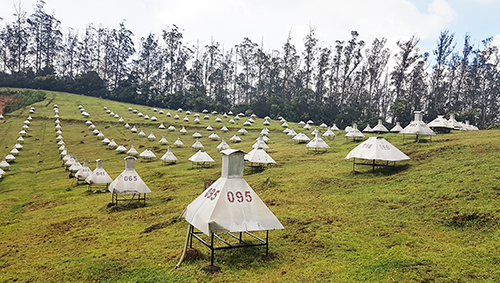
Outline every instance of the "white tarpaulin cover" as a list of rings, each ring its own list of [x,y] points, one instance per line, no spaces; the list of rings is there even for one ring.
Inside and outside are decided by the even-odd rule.
[[[78,157],[74,157],[74,161],[73,162],[69,168],[68,170],[71,172],[75,173],[79,171],[82,167],[82,166],[79,162]]]
[[[363,128],[363,132],[373,132],[373,130],[368,123],[367,126],[366,126],[364,130]]]
[[[178,147],[182,147],[184,145],[182,141],[181,142],[180,137],[177,138],[177,139],[173,144]]]
[[[230,139],[230,141],[237,143],[235,142],[241,142],[242,140],[240,137],[235,134],[236,135],[233,135]]]
[[[203,149],[204,147],[200,141],[199,142],[199,138],[198,137],[196,141],[192,146],[192,148],[195,149]]]
[[[363,138],[365,137],[363,133],[361,133],[357,127],[357,124],[354,123],[351,129],[345,136],[346,138],[350,137],[355,138]]]
[[[150,140],[151,141],[156,139],[156,138],[152,131],[151,130],[151,134],[147,137],[149,141]]]
[[[132,144],[130,149],[128,150],[127,155],[133,156],[137,156],[139,154],[137,150],[135,148],[133,144]]]
[[[171,148],[170,146],[169,146],[166,153],[160,158],[162,161],[167,162],[176,162],[178,160],[174,154],[172,153]]]
[[[265,150],[269,149],[269,147],[264,141],[263,136],[264,135],[260,134],[257,140],[252,146],[252,148],[261,148]]]
[[[334,132],[332,131],[330,127],[328,127],[326,132],[321,136],[326,137],[334,137],[336,136]]]
[[[269,164],[276,164],[276,162],[272,158],[266,151],[261,148],[254,148],[254,149],[244,156],[244,160],[250,162],[250,163]]]
[[[108,147],[113,149],[117,147],[117,144],[114,140],[113,138],[108,144]]]
[[[220,151],[228,149],[232,149],[230,147],[227,143],[225,138],[222,138],[222,142],[217,146],[217,149]]]
[[[87,178],[92,172],[92,171],[88,166],[88,161],[86,160],[84,160],[83,164],[80,169],[75,175],[75,177],[80,178]]]
[[[86,182],[90,184],[104,184],[111,183],[113,180],[103,168],[103,160],[99,159],[96,160],[97,166],[95,170],[86,178]]]
[[[16,159],[12,154],[9,154],[3,158],[8,162],[16,160]]]
[[[163,135],[159,142],[161,144],[168,144],[168,142],[164,135]]]
[[[284,229],[283,225],[279,221],[276,217],[243,178],[244,162],[244,152],[237,150],[229,149],[223,151],[222,173],[221,177],[191,203],[190,203],[182,213],[180,217],[184,218],[192,225],[205,234],[209,235],[213,232],[235,232],[256,231]]]
[[[128,156],[124,158],[126,164],[125,169],[109,186],[109,192],[119,194],[130,193],[150,193],[151,191],[138,174],[135,170],[135,157]]]
[[[413,121],[407,126],[404,129],[399,132],[400,134],[421,135],[425,135],[430,136],[435,135],[434,130],[433,132],[426,123],[422,121],[422,119],[423,113],[419,111],[415,111],[415,120]]]
[[[454,129],[454,128],[453,124],[449,122],[445,117],[444,119],[444,115],[438,115],[437,118],[432,121],[428,124],[429,127],[434,128],[441,128]]]
[[[142,157],[148,159],[156,158],[156,156],[151,150],[147,149],[146,149],[138,155],[140,156],[138,157]]]
[[[400,126],[400,122],[396,122],[396,126],[393,127],[390,131],[390,132],[397,133],[401,131],[402,130],[404,129]]]
[[[120,145],[114,150],[119,153],[123,153],[127,152],[127,150],[125,146],[121,145]]]
[[[449,121],[453,126],[455,130],[461,130],[463,126],[464,125],[460,122],[459,122],[455,119],[455,115],[454,113],[450,113],[450,117]]]
[[[373,132],[384,133],[390,132],[388,130],[383,124],[381,119],[379,119],[378,122],[378,124],[374,127],[372,129]]]
[[[299,142],[299,143],[302,142],[306,142],[310,141],[310,138],[302,132],[298,134],[291,139],[294,140],[295,140]]]
[[[320,136],[320,134],[318,131],[315,135],[315,138],[309,142],[306,146],[308,148],[312,148],[316,150],[319,149],[327,149],[331,148],[326,143]]]
[[[394,161],[410,160],[410,158],[405,154],[397,148],[382,137],[369,137],[368,139],[360,144],[348,153],[345,159],[357,158],[369,160]]]
[[[197,152],[187,160],[197,163],[211,162],[215,162],[205,151],[201,150],[200,150]]]
[[[3,157],[1,162],[0,163],[0,168],[3,169],[8,170],[10,166],[11,165],[7,162],[5,157]]]
[[[220,138],[216,133],[212,133],[212,134],[208,136],[209,139],[214,140],[218,140]]]

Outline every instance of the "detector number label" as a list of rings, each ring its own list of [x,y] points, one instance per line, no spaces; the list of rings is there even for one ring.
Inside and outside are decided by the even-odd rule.
[[[248,202],[252,202],[253,199],[250,191],[240,192],[242,191],[231,192],[233,191],[228,191],[227,194],[227,199],[230,203],[234,203],[236,201],[240,203],[244,202],[244,201]],[[220,192],[220,190],[216,190],[215,188],[211,188],[213,189],[209,189],[205,194],[204,197],[208,199],[213,200],[217,197]]]
[[[221,190],[217,190],[214,188],[212,188],[207,191],[207,193],[203,196],[206,198],[211,199],[209,200],[214,200],[217,196],[220,191]]]
[[[234,203],[235,200],[240,203],[244,202],[244,201],[248,202],[252,202],[253,199],[252,198],[250,191],[245,191],[244,194],[240,191],[236,191],[234,194],[232,191],[228,191],[227,194],[227,198],[230,203]]]
[[[125,182],[130,181],[130,182],[135,181],[137,181],[137,176],[124,176],[123,178]]]

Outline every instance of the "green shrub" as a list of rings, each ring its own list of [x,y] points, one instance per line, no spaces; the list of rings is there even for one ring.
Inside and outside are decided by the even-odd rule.
[[[26,90],[14,91],[7,89],[3,90],[0,90],[0,95],[15,95],[16,98],[6,103],[4,109],[4,113],[10,113],[21,108],[32,104],[38,102],[45,100],[46,96],[45,92],[38,90]]]

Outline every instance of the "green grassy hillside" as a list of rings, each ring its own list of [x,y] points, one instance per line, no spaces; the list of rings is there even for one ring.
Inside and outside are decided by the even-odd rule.
[[[64,93],[48,92],[46,100],[35,104],[36,109],[24,147],[0,183],[0,282],[39,282],[233,282],[237,281],[254,282],[500,282],[500,212],[498,204],[500,197],[500,131],[457,132],[435,136],[430,143],[403,142],[402,136],[393,134],[383,136],[410,157],[410,161],[399,163],[396,169],[376,169],[373,173],[370,167],[355,167],[359,174],[351,174],[353,162],[343,159],[358,143],[345,140],[340,132],[335,140],[326,140],[331,148],[324,154],[308,154],[304,144],[295,144],[283,132],[279,122],[272,120],[269,153],[279,165],[259,173],[246,170],[245,179],[284,225],[285,230],[270,231],[270,256],[265,257],[263,248],[216,252],[215,264],[221,267],[221,273],[207,274],[200,269],[209,263],[209,250],[196,241],[193,246],[203,253],[203,259],[183,261],[180,269],[174,269],[183,249],[187,222],[178,218],[185,207],[203,191],[204,181],[215,180],[220,176],[221,156],[215,148],[221,141],[211,141],[205,128],[211,124],[219,135],[228,139],[240,129],[245,119],[240,119],[235,125],[227,124],[228,118],[217,124],[214,115],[196,125],[192,113],[188,122],[167,117],[147,107]],[[152,162],[136,161],[136,170],[151,189],[146,207],[129,207],[116,211],[109,208],[110,194],[88,194],[86,185],[75,186],[61,164],[57,147],[52,106],[55,102],[59,105],[61,125],[67,148],[81,159],[88,159],[93,170],[97,158],[104,159],[104,167],[113,179],[124,170],[124,155],[108,149],[89,131],[77,106],[81,104],[90,115],[90,119],[107,137],[128,147],[133,144],[139,152],[147,148],[153,149],[159,158]],[[0,156],[6,155],[15,143],[24,120],[28,117],[28,107],[16,111],[0,121]],[[187,159],[195,153],[190,147],[195,141],[191,134],[200,131],[205,149],[216,161],[212,168],[194,169]],[[185,148],[172,148],[180,162],[169,166],[162,165],[159,159],[168,147],[157,142],[163,134],[171,144],[180,136]],[[158,139],[152,142],[133,133],[103,110],[103,105],[118,114],[148,135],[152,130]],[[263,119],[257,119],[241,143],[229,146],[249,152],[262,127]],[[141,118],[126,109],[130,106],[159,120],[155,122]],[[175,132],[157,129],[160,122],[177,127]],[[156,224],[157,229],[143,234],[144,229]],[[178,134],[181,126],[186,126],[188,135]],[[221,133],[223,123],[231,130],[227,133]]]

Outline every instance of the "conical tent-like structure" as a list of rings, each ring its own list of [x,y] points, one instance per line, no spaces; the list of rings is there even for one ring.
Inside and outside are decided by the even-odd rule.
[[[345,134],[346,139],[351,138],[353,138],[353,140],[360,138],[360,139],[365,137],[363,133],[361,133],[357,127],[357,125],[358,124],[354,123],[351,129],[347,133],[346,136]],[[347,127],[346,130],[347,131]]]
[[[363,132],[365,132],[369,133],[373,132],[373,130],[368,123],[366,127],[365,128],[364,130],[363,128]]]
[[[89,191],[93,188],[107,188],[108,186],[113,180],[104,169],[103,166],[103,160],[97,158],[96,163],[96,167],[92,172],[86,179],[86,181],[89,185]]]
[[[132,144],[130,149],[127,151],[127,155],[131,156],[135,156],[139,155],[138,151],[135,148],[133,144]]]
[[[392,133],[398,133],[403,130],[403,129],[400,124],[400,122],[396,122],[396,125],[389,131]]]
[[[208,167],[213,163],[215,162],[212,157],[211,157],[203,150],[199,150],[199,151],[189,158],[188,160],[191,161],[193,166],[195,165],[199,167]]]
[[[298,142],[298,143],[302,143],[309,142],[311,140],[308,136],[301,132],[300,133],[293,137],[292,140],[294,140]]]
[[[454,113],[450,113],[450,117],[449,121],[453,126],[455,131],[456,130],[462,130],[463,124],[464,123],[459,122],[455,119],[455,115]]]
[[[91,175],[92,174],[92,170],[88,167],[88,161],[86,160],[84,160],[83,164],[76,174],[75,175],[77,182],[81,181],[85,181],[87,177]]]
[[[135,170],[135,162],[136,158],[131,156],[124,157],[125,163],[125,169],[109,186],[109,190],[112,194],[113,198],[113,203],[118,204],[119,201],[133,201],[131,200],[140,201],[146,201],[145,194],[151,192],[151,191]]]
[[[268,166],[271,164],[276,164],[276,162],[264,149],[260,148],[254,148],[254,149],[244,156],[244,160],[248,162],[249,162],[251,167],[262,167],[263,165]]]
[[[227,143],[225,138],[222,138],[222,142],[217,146],[217,149],[220,151],[232,148],[227,144]]]
[[[384,133],[388,133],[389,131],[383,124],[382,120],[380,119],[379,118],[378,123],[375,127],[372,128],[372,132],[378,133],[380,134]]]
[[[252,146],[252,148],[256,149],[257,148],[261,148],[265,150],[269,149],[269,147],[264,141],[263,136],[264,135],[260,134],[256,141]]]
[[[177,158],[172,152],[171,149],[171,147],[169,146],[166,153],[160,158],[164,164],[167,163],[176,163],[178,159]]]
[[[183,147],[184,145],[182,141],[181,142],[180,137],[176,138],[178,139],[173,143],[174,146],[179,147]]]
[[[0,168],[5,170],[9,170],[10,165],[7,161],[5,157],[3,157],[1,162],[0,163]]]
[[[123,153],[127,152],[127,150],[125,146],[121,145],[120,145],[114,150],[119,153]]]
[[[335,138],[336,135],[335,134],[331,129],[330,127],[327,127],[327,131],[325,131],[325,133],[321,136],[326,137],[329,139]]]
[[[199,138],[197,138],[196,142],[191,146],[193,150],[194,149],[203,149],[204,147],[200,141],[199,142]]]
[[[232,232],[240,232],[245,233],[256,231],[266,231],[280,229],[285,229],[281,223],[243,178],[244,164],[244,151],[229,149],[221,152],[223,154],[222,161],[222,170],[221,177],[208,188],[192,202],[186,208],[179,217],[185,218],[191,226],[199,230],[204,234],[212,237],[211,245],[206,244],[212,251],[212,259],[211,263],[213,266],[213,251],[219,248],[214,246],[213,238],[215,233]],[[268,247],[268,235],[266,232],[266,240],[258,239],[261,240],[258,244],[251,244],[255,246],[264,246]],[[239,244],[233,246],[226,242],[230,247],[245,247],[250,246],[245,241],[241,242],[241,235]],[[194,237],[202,241],[198,234],[191,227],[189,236]],[[217,239],[221,239],[218,235]]]
[[[435,135],[435,134],[423,120],[423,112],[419,111],[415,111],[415,120],[413,121],[401,131],[400,130],[399,134],[403,134],[403,142],[404,140],[404,135],[416,135],[416,139],[418,143],[419,137],[422,136],[431,136]]]
[[[139,154],[139,157],[143,158],[145,160],[150,161],[157,157],[156,156],[151,150],[147,149],[144,150],[144,151]]]
[[[308,150],[313,150],[314,152],[318,152],[323,150],[325,151],[330,148],[326,142],[320,137],[320,133],[318,131],[315,135],[315,138],[309,142],[306,146]]]
[[[354,159],[353,164],[353,171],[356,164],[361,165],[368,165],[373,167],[378,166],[389,166],[389,162],[393,162],[405,160],[409,160],[410,158],[393,145],[383,138],[381,137],[369,137],[368,139],[360,144],[348,153],[345,159]],[[370,163],[356,163],[356,158],[359,159],[369,160],[373,162]],[[381,161],[387,163],[376,163],[376,161]]]
[[[443,133],[449,133],[452,129],[453,131],[454,127],[453,124],[449,122],[445,117],[444,119],[444,115],[438,115],[436,119],[435,119],[426,125],[435,131]]]

